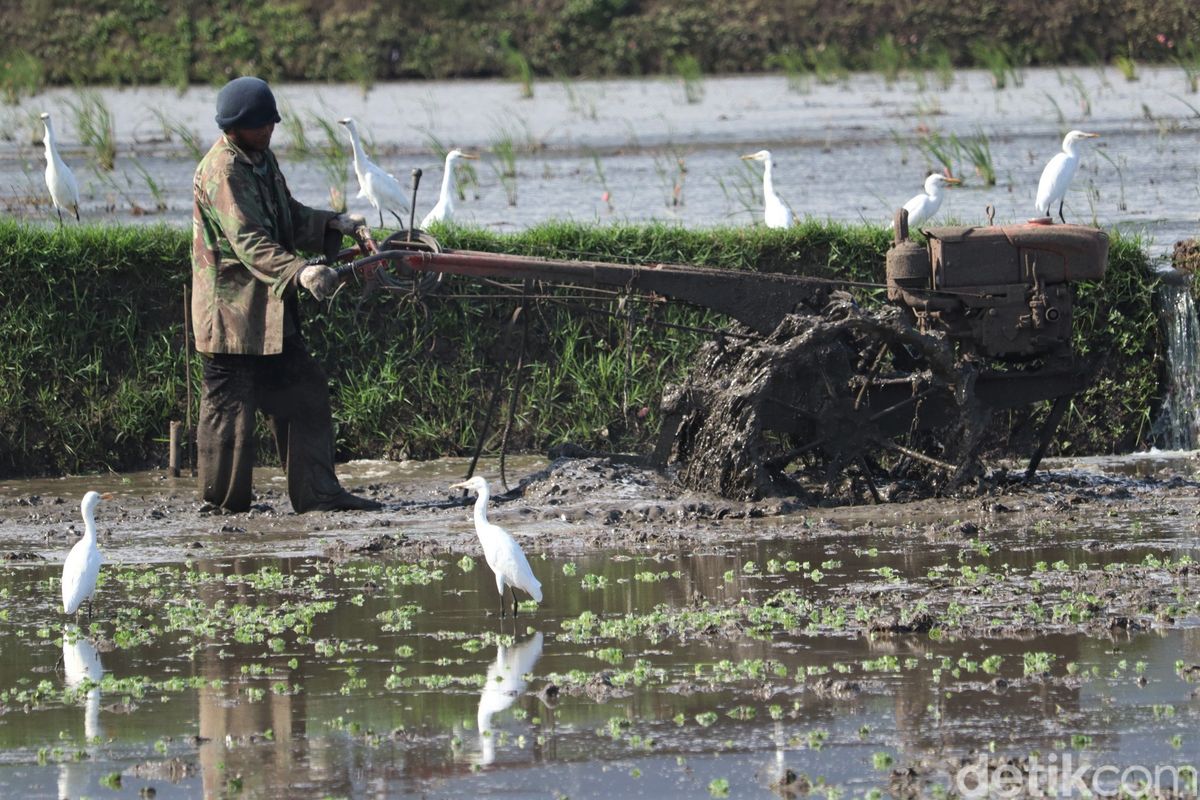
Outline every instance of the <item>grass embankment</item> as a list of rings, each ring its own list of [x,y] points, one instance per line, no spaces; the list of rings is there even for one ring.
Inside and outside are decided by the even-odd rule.
[[[981,5],[939,0],[902,4],[873,0],[850,2],[771,0],[546,0],[539,2],[464,0],[448,3],[318,3],[278,0],[253,4],[224,1],[202,6],[175,0],[34,3],[0,0],[10,46],[0,48],[0,84],[11,91],[39,85],[222,83],[234,74],[256,74],[268,79],[356,82],[367,86],[376,80],[510,76],[528,85],[532,78],[669,74],[688,80],[705,73],[776,71],[831,80],[851,69],[871,69],[892,77],[905,70],[944,70],[965,66],[986,67],[1002,82],[1017,78],[1009,72],[1029,64],[1112,63],[1131,71],[1135,61],[1176,62],[1192,70],[1200,59],[1200,6],[1176,0],[1126,0],[1081,4],[1019,0]]]
[[[0,223],[0,476],[129,468],[162,462],[169,420],[185,418],[186,394],[182,294],[189,281],[188,231],[168,228],[71,226],[53,230],[4,221]],[[480,297],[494,292],[468,279],[448,279],[447,291],[420,306],[385,295],[370,299],[356,312],[353,297],[342,295],[329,308],[304,300],[308,343],[331,376],[340,455],[347,457],[430,457],[471,452],[480,434],[481,418],[500,370],[505,388],[492,420],[489,450],[497,449],[505,418],[521,324],[509,326],[519,298]],[[720,325],[717,316],[673,305],[609,304],[592,311],[558,297],[531,303],[522,390],[509,443],[509,451],[538,450],[562,440],[599,448],[645,449],[658,429],[657,404],[664,384],[681,379],[703,334],[658,324]],[[623,261],[659,261],[881,281],[888,237],[881,228],[807,222],[788,231],[747,228],[692,231],[666,226],[607,227],[549,224],[513,236],[461,229],[444,231],[445,246],[555,257]],[[1076,317],[1080,349],[1110,354],[1096,386],[1076,401],[1059,442],[1067,453],[1106,452],[1131,448],[1147,441],[1149,415],[1158,395],[1160,349],[1152,302],[1154,283],[1138,241],[1118,238],[1112,242],[1108,275],[1102,285],[1081,287]]]

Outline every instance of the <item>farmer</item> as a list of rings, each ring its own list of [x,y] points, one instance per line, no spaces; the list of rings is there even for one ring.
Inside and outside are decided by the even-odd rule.
[[[365,223],[364,217],[309,208],[293,199],[270,146],[274,125],[280,121],[273,94],[264,80],[239,76],[218,92],[216,122],[224,133],[198,165],[194,179],[191,310],[196,344],[203,361],[203,384],[197,437],[199,478],[204,502],[231,512],[248,511],[252,498],[252,469],[255,459],[255,413],[260,410],[268,417],[287,478],[288,494],[294,511],[378,509],[380,504],[351,494],[341,487],[333,468],[334,448],[328,381],[321,367],[308,353],[301,335],[297,285],[321,301],[333,293],[339,281],[330,267],[306,265],[298,251],[337,253],[344,235]]]

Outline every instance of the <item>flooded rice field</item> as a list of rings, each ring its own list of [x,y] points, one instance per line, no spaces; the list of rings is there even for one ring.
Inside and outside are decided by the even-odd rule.
[[[376,160],[404,181],[416,166],[426,173],[417,219],[434,203],[442,171],[438,153],[452,146],[481,152],[485,159],[465,174],[459,222],[515,231],[550,219],[606,223],[657,220],[692,226],[752,223],[761,218],[761,174],[738,155],[770,147],[776,162],[775,189],[800,217],[886,224],[896,208],[919,190],[926,173],[947,164],[967,185],[949,194],[939,219],[981,225],[991,204],[1000,223],[1030,218],[1039,174],[1071,127],[1102,134],[1087,152],[1066,203],[1067,219],[1145,233],[1155,253],[1168,252],[1175,241],[1196,235],[1200,214],[1200,96],[1189,92],[1182,69],[1141,67],[1132,82],[1113,68],[1024,69],[1018,84],[996,91],[989,72],[962,69],[943,86],[936,75],[908,76],[889,84],[880,75],[860,74],[829,83],[779,76],[707,77],[688,85],[677,79],[538,82],[529,100],[510,82],[384,83],[366,92],[350,85],[277,86],[284,118],[275,135],[294,194],[310,205],[327,205],[331,186],[348,198],[351,210],[368,213],[371,206],[357,197],[347,137],[336,119],[355,117]],[[85,220],[187,223],[191,212],[191,177],[198,155],[217,135],[212,119],[216,88],[137,88],[81,94],[75,90],[53,90],[0,111],[0,192],[5,214],[49,222],[52,216],[42,179],[40,111],[52,112],[67,159],[80,176]],[[106,108],[113,121],[116,164],[111,173],[88,165],[96,150],[82,141],[79,108]],[[982,162],[994,169],[996,184],[989,187],[976,168]]]
[[[510,493],[493,502],[491,518],[517,535],[543,585],[545,601],[504,619],[463,498],[445,487],[463,476],[465,462],[343,464],[343,482],[386,503],[385,511],[292,515],[274,470],[258,472],[259,501],[248,515],[210,515],[200,511],[192,482],[151,473],[0,483],[0,796],[37,798],[121,796],[504,797],[920,797],[969,794],[1015,779],[1026,795],[1062,786],[1062,771],[1105,793],[1146,781],[1194,797],[1200,750],[1200,619],[1197,458],[1192,452],[1049,463],[1032,486],[1014,485],[986,495],[877,506],[805,509],[780,500],[741,504],[681,492],[668,478],[605,459],[509,462]],[[90,487],[115,493],[96,515],[106,562],[92,617],[71,627],[57,604],[60,563],[80,528],[78,498]],[[501,491],[495,463],[482,470]]]

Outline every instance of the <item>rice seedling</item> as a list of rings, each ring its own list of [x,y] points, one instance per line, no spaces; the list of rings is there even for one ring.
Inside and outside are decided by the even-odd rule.
[[[668,142],[662,150],[656,152],[654,156],[654,167],[664,194],[666,208],[677,208],[684,204],[684,186],[687,174],[685,154],[680,147]]]
[[[151,111],[160,124],[164,138],[168,141],[179,140],[191,160],[198,161],[202,159],[206,150],[198,136],[182,123],[174,120],[164,111],[157,107],[151,107]]]
[[[728,180],[722,176],[718,176],[718,183],[727,202],[733,204],[738,208],[733,213],[736,217],[744,214],[752,221],[758,219],[763,206],[762,179],[751,161],[740,161],[740,163]]]
[[[531,99],[534,95],[533,70],[527,58],[512,42],[508,32],[502,32],[499,42],[499,46],[508,77],[515,79],[520,85],[522,98]]]
[[[328,183],[335,210],[345,209],[345,186],[350,178],[352,158],[345,142],[344,136],[340,136],[335,123],[331,122],[331,115],[318,114],[313,112],[310,120],[321,130],[321,142],[314,147],[314,155],[321,171]]]
[[[917,138],[914,144],[917,150],[925,157],[927,162],[938,165],[950,175],[958,174],[955,168],[957,157],[959,153],[955,137],[946,137],[934,130],[930,130]]]
[[[682,83],[685,99],[688,104],[695,104],[701,102],[704,96],[703,71],[700,62],[693,54],[683,54],[672,59],[671,64],[672,70]]]
[[[928,57],[932,70],[936,76],[939,87],[943,90],[948,90],[953,86],[955,79],[955,74],[953,62],[947,48],[939,47]]]
[[[886,86],[891,87],[897,81],[906,66],[907,58],[904,52],[897,43],[894,36],[889,33],[877,40],[871,52],[870,59],[871,69],[879,73],[883,76]]]
[[[280,125],[287,136],[289,153],[299,159],[305,159],[311,157],[314,153],[314,149],[309,140],[304,120],[301,115],[285,107],[280,114],[281,120]]]
[[[90,150],[93,162],[100,171],[112,171],[115,165],[116,153],[115,133],[111,111],[95,91],[80,91],[73,100],[68,100],[67,105],[73,112],[76,128],[82,144]]]
[[[597,100],[595,93],[581,89],[578,83],[565,75],[561,80],[568,102],[568,109],[585,119],[594,121],[598,119]]]
[[[825,85],[830,85],[848,79],[849,74],[844,53],[838,45],[823,43],[806,49],[806,57],[818,82]]]
[[[506,127],[502,127],[492,139],[489,149],[494,157],[488,161],[489,166],[493,169],[505,192],[507,202],[509,206],[515,206],[517,202],[517,177],[516,158],[517,152],[512,131]]]
[[[1173,59],[1182,71],[1187,90],[1192,93],[1200,92],[1200,44],[1195,39],[1180,43],[1174,50]]]
[[[140,160],[135,157],[133,159],[133,166],[142,179],[154,202],[154,207],[156,211],[161,212],[166,211],[168,207],[165,192],[158,182],[145,167]]]
[[[786,77],[788,90],[800,94],[805,94],[809,92],[812,77],[812,73],[807,60],[803,54],[789,47],[785,47],[779,51],[768,56],[766,66],[770,69],[781,69]]]
[[[954,149],[957,153],[964,155],[974,168],[975,172],[984,182],[985,186],[993,186],[997,183],[995,169],[990,151],[990,144],[987,135],[981,130],[977,130],[976,134],[966,139],[960,139],[955,133],[951,137],[951,142]]]
[[[10,49],[0,57],[0,95],[7,104],[16,105],[24,95],[34,95],[41,87],[44,81],[42,64],[37,57],[21,49]]]
[[[1066,126],[1066,117],[1063,112],[1060,105],[1055,97],[1048,92],[1043,91],[1043,93],[1053,109],[1057,120],[1058,126],[1061,128]]]
[[[1117,209],[1121,211],[1128,211],[1128,206],[1125,194],[1125,189],[1123,165],[1127,163],[1126,157],[1120,154],[1115,161],[1104,149],[1098,147],[1096,151],[1098,155],[1112,166],[1116,172],[1118,177],[1119,193]]]
[[[1113,65],[1127,82],[1134,82],[1140,79],[1137,73],[1137,65],[1133,58],[1129,55],[1123,54],[1119,54],[1113,57]]]
[[[1092,113],[1092,108],[1090,95],[1086,87],[1078,75],[1071,71],[1063,81],[1074,91],[1080,117],[1090,117]]]
[[[603,163],[599,154],[595,152],[591,153],[595,175],[602,188],[601,200],[606,204],[607,209],[610,214],[614,211],[613,198],[610,188],[608,184]]]
[[[977,42],[972,45],[971,54],[974,61],[988,71],[991,75],[993,87],[997,90],[1005,89],[1010,81],[1019,86],[1021,82],[1008,50],[1002,46],[985,42]]]

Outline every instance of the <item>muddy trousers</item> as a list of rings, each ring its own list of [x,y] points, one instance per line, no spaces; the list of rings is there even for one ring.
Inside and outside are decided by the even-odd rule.
[[[203,381],[198,428],[198,474],[204,501],[234,512],[248,511],[252,497],[252,470],[255,460],[255,439],[256,411],[260,410],[268,417],[287,479],[287,490],[295,513],[330,507],[344,492],[334,472],[334,446],[327,376],[298,337],[286,337],[282,354],[265,356],[224,354],[203,354]]]

